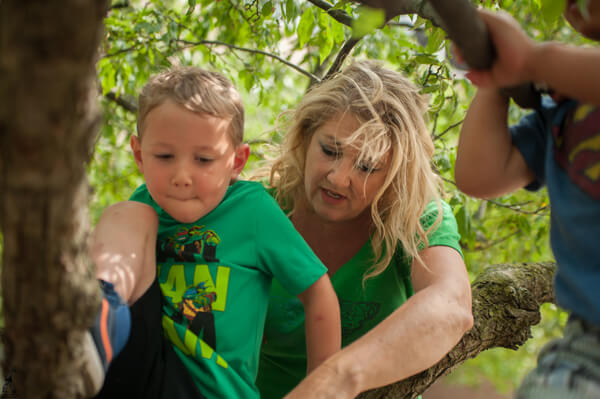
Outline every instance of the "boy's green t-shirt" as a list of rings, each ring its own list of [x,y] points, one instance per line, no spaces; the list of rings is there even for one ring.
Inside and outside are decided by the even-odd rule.
[[[163,331],[194,379],[201,393],[207,398],[259,398],[255,382],[271,283],[273,277],[292,297],[302,292],[326,273],[326,269],[296,230],[274,200],[259,183],[241,181],[230,186],[219,206],[195,223],[183,224],[173,219],[154,202],[145,185],[140,186],[129,199],[151,205],[159,214],[159,226],[157,244],[157,275],[163,296],[162,321]]]
[[[398,247],[389,267],[380,275],[366,281],[364,290],[362,284],[362,277],[372,263],[374,258],[370,241],[368,241],[357,254],[334,274],[331,280],[340,301],[342,329],[342,346],[348,345],[363,335],[378,324],[414,294],[410,274],[411,259],[404,257],[402,247]],[[306,370],[306,359],[304,325],[304,317],[300,301],[286,293],[282,286],[274,282],[272,289],[265,330],[265,338],[262,348],[257,383],[263,399],[280,399],[304,378]],[[459,243],[460,236],[454,216],[448,204],[442,202],[442,219],[436,230],[428,234],[429,246],[450,246],[462,254]],[[427,207],[421,218],[421,224],[426,230],[435,222],[438,212],[436,203],[432,202]]]

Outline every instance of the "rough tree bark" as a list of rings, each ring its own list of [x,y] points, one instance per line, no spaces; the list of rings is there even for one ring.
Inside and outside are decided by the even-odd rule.
[[[531,336],[530,327],[540,322],[539,308],[542,303],[554,301],[553,279],[556,266],[552,263],[527,263],[525,264],[504,264],[488,266],[472,285],[474,326],[462,339],[450,353],[434,366],[410,378],[391,385],[367,392],[359,396],[360,399],[413,399],[423,392],[439,378],[447,374],[468,359],[474,357],[484,350],[496,347],[516,349]]]
[[[95,61],[102,33],[102,21],[108,6],[108,0],[64,0],[59,2],[43,0],[0,0],[0,225],[4,241],[2,264],[2,289],[5,330],[4,348],[5,352],[4,371],[15,370],[17,390],[23,398],[71,398],[82,397],[84,382],[79,373],[83,335],[99,304],[99,290],[86,254],[88,184],[86,180],[86,168],[100,122],[97,100]]]

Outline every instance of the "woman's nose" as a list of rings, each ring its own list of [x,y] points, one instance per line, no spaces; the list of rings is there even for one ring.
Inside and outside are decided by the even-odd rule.
[[[330,183],[336,187],[349,187],[351,180],[351,175],[353,171],[353,166],[351,162],[340,159],[333,162],[329,171],[327,175],[327,179]]]

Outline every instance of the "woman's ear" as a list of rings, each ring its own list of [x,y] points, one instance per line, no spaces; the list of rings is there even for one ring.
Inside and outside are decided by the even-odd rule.
[[[242,171],[249,157],[250,152],[250,148],[248,144],[243,143],[236,147],[235,151],[234,160],[234,165],[231,178],[233,180],[237,179],[239,175]]]
[[[134,157],[135,162],[138,167],[139,171],[143,174],[143,163],[141,153],[141,144],[140,140],[138,136],[134,134],[134,135],[131,136],[130,140],[130,144]]]

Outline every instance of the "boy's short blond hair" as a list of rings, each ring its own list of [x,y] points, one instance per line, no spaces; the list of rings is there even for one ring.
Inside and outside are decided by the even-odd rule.
[[[218,73],[195,67],[173,67],[150,78],[140,92],[138,103],[137,132],[141,139],[145,126],[145,121],[150,111],[169,100],[193,112],[220,118],[230,121],[229,134],[235,147],[243,142],[244,116],[244,110],[240,94],[229,79]]]

